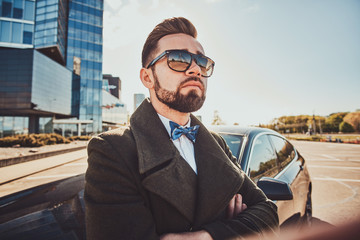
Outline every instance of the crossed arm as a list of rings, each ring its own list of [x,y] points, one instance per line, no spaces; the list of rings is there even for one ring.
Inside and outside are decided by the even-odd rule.
[[[201,230],[201,231],[192,232],[180,233],[173,233],[165,234],[160,237],[160,240],[181,240],[185,239],[190,240],[213,240],[213,239],[210,234],[206,231],[205,230]],[[240,194],[236,194],[230,201],[227,208],[227,219],[232,219],[247,208],[246,204],[242,202],[242,197]]]

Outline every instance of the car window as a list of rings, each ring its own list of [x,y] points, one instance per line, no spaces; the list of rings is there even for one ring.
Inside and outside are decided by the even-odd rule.
[[[267,136],[268,135],[262,135],[256,139],[253,143],[253,147],[250,156],[249,167],[250,173],[250,177],[255,183],[262,177],[274,177],[279,171],[277,165],[277,157]]]
[[[240,151],[242,144],[243,140],[243,136],[239,135],[233,135],[221,133],[219,134],[224,138],[232,153],[238,160],[240,152]]]
[[[277,136],[271,135],[270,137],[272,142],[273,142],[276,152],[278,156],[279,161],[281,170],[285,168],[295,157],[295,151],[293,146],[286,140]]]

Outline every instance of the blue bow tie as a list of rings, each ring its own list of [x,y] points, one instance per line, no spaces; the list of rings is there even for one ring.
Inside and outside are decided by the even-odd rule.
[[[196,125],[192,127],[183,127],[178,124],[171,121],[169,122],[171,129],[171,137],[174,141],[175,140],[181,137],[183,134],[190,140],[194,143],[195,143],[197,133],[200,126],[198,125]]]

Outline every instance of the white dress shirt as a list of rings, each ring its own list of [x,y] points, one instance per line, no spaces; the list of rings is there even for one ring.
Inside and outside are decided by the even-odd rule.
[[[170,120],[163,116],[159,114],[158,115],[160,119],[164,125],[168,133],[171,140],[172,140],[176,148],[177,148],[181,155],[191,167],[197,175],[197,166],[196,166],[194,150],[193,142],[190,140],[184,135],[183,135],[179,138],[175,140],[171,139],[171,133]],[[182,127],[190,127],[191,120],[190,117],[188,123],[184,126]]]

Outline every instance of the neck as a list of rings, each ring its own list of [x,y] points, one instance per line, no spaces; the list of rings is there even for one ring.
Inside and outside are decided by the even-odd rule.
[[[188,122],[190,117],[190,113],[186,113],[180,112],[174,109],[168,107],[168,106],[161,102],[155,97],[150,97],[151,104],[152,104],[157,113],[163,116],[180,125],[184,125]]]

